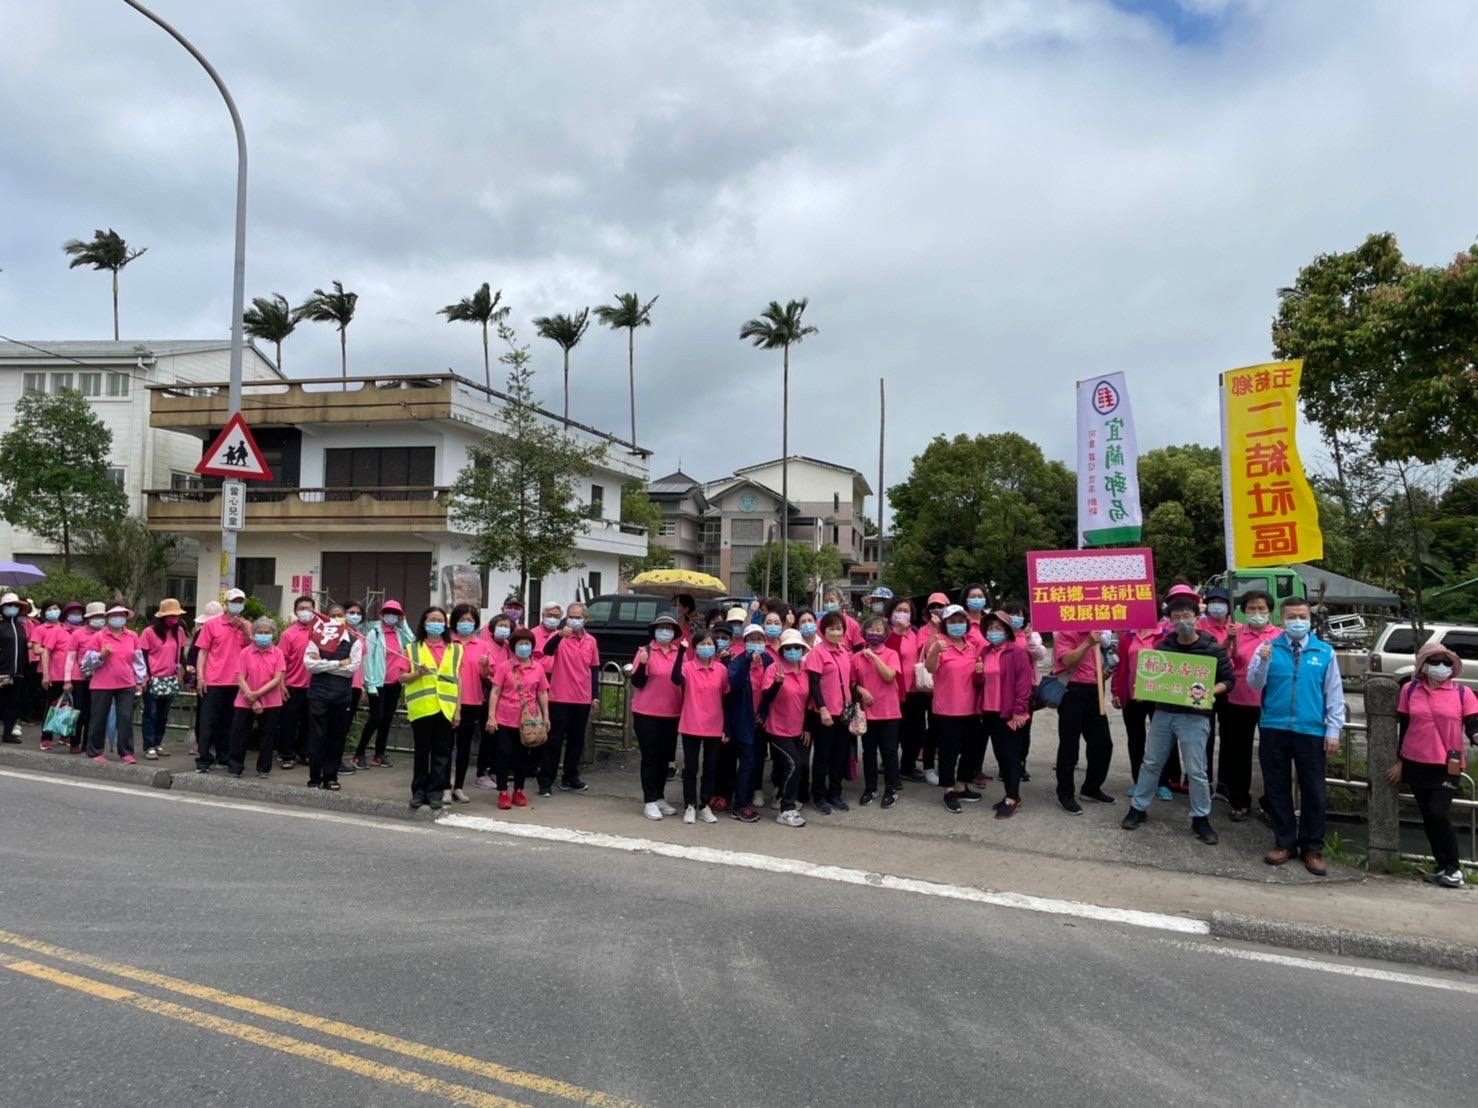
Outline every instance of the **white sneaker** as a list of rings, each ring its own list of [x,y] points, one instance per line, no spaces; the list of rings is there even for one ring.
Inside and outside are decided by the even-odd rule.
[[[11,732],[11,736],[17,738],[22,737],[22,726],[18,723],[13,726]]]
[[[696,824],[697,812],[696,807],[692,805],[687,805],[683,815],[683,822],[686,824]]]
[[[936,770],[928,768],[925,772],[925,778],[928,785],[938,787],[940,782]]]
[[[757,789],[752,796],[751,806],[757,809],[762,810],[765,806],[765,800],[763,791]]]
[[[800,827],[805,826],[806,821],[797,810],[782,811],[776,818],[776,822],[783,825],[793,827]]]
[[[711,810],[709,806],[704,806],[698,813],[700,819],[704,822],[710,824],[718,823],[718,818]]]
[[[657,801],[656,806],[662,816],[672,816],[677,814],[677,809],[664,799]]]
[[[448,804],[452,802],[453,798],[453,790],[443,790],[442,797],[443,804]]]
[[[453,789],[452,794],[453,800],[459,803],[470,803],[470,796],[462,789]]]
[[[773,798],[771,804],[774,809],[778,811],[782,808],[782,796],[777,792]]]
[[[649,820],[660,821],[664,815],[658,803],[654,802],[644,804],[643,815]]]

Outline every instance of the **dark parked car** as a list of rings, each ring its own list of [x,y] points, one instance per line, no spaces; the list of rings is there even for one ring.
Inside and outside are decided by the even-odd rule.
[[[671,603],[666,597],[644,594],[606,594],[595,597],[587,603],[586,628],[597,640],[603,662],[612,661],[625,664],[631,661],[639,648],[648,644],[650,625],[657,616],[671,611]]]

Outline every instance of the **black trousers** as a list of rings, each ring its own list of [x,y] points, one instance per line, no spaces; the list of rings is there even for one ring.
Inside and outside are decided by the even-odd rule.
[[[640,776],[644,803],[654,803],[664,799],[668,764],[678,736],[678,718],[657,717],[633,712],[633,727],[640,752]]]
[[[374,742],[374,753],[376,758],[384,758],[390,729],[401,701],[402,688],[397,682],[382,687],[377,694],[369,696],[368,715],[356,749],[356,757],[363,758],[372,738]]]
[[[866,792],[874,793],[878,792],[878,762],[881,757],[883,777],[887,792],[895,794],[901,786],[898,737],[901,721],[895,720],[869,720],[867,732],[862,736],[864,783]]]
[[[439,711],[411,722],[414,747],[412,789],[413,797],[427,799],[443,790],[453,739],[451,721]]]
[[[1010,717],[997,712],[985,712],[983,716],[983,722],[990,735],[998,759],[1005,796],[1016,801],[1020,800],[1019,790],[1024,762],[1021,752],[1022,730],[1014,730],[1009,726]]]
[[[1224,787],[1229,804],[1233,809],[1250,810],[1254,737],[1260,718],[1260,707],[1241,705],[1228,702],[1222,710],[1222,739],[1220,759],[1214,779]]]
[[[1067,687],[1066,694],[1058,708],[1059,734],[1056,768],[1058,796],[1069,797],[1073,796],[1075,775],[1079,754],[1079,740],[1083,740],[1086,747],[1087,763],[1083,785],[1083,791],[1101,790],[1111,763],[1113,748],[1107,718],[1099,709],[1097,688],[1090,682],[1072,682]]]
[[[342,762],[352,719],[352,702],[348,699],[333,702],[315,699],[309,701],[310,738],[309,743],[309,785],[319,784],[325,787],[338,781],[338,767]]]
[[[197,738],[197,768],[209,769],[217,761],[229,763],[229,737],[234,708],[234,700],[239,691],[235,686],[222,686],[209,687],[200,704],[200,726]]]
[[[972,784],[977,775],[982,774],[985,761],[989,733],[981,715],[970,716],[970,723],[964,734],[959,763],[956,773],[956,779],[968,785]]]
[[[833,722],[829,727],[817,721],[812,737],[810,793],[813,799],[818,796],[825,798],[841,796],[853,746],[853,738],[840,720],[833,716]]]
[[[735,742],[721,744],[716,757],[716,771],[713,795],[730,800],[734,797],[738,778],[738,770],[739,744]]]
[[[580,774],[579,767],[584,748],[585,734],[592,708],[590,701],[574,704],[551,702],[549,736],[543,748],[538,780],[541,789],[551,788],[561,769],[561,758],[563,754],[563,779],[567,782],[578,781]]]
[[[946,716],[935,713],[931,715],[930,730],[937,742],[937,769],[940,786],[950,788],[959,780],[969,781],[959,772],[963,752],[975,720],[975,716]]]
[[[484,727],[486,720],[486,704],[465,704],[461,705],[461,725],[454,731],[454,756],[452,760],[451,781],[445,788],[463,789],[469,767],[471,750],[479,735],[485,734]]]
[[[307,687],[287,689],[279,720],[276,747],[281,760],[306,763],[309,759],[309,727],[310,715]]]
[[[1122,715],[1127,737],[1127,745],[1131,768],[1131,780],[1137,782],[1144,755],[1149,721],[1153,718],[1155,707],[1154,702],[1131,700],[1123,704]],[[1168,758],[1166,765],[1162,771],[1159,784],[1166,787],[1176,778],[1171,776]],[[1178,768],[1178,753],[1172,748],[1172,753]]]
[[[796,810],[799,782],[799,771],[803,755],[799,736],[793,737],[767,736],[772,750],[772,759],[777,776],[776,787],[781,800],[781,811]]]
[[[487,720],[486,716],[487,704],[483,705],[484,715],[484,729],[480,734],[478,745],[477,770],[477,777],[493,777],[497,767],[500,750],[496,727],[491,731],[486,729]]]
[[[233,711],[228,760],[228,771],[237,777],[243,774],[245,766],[245,757],[251,735],[255,728],[259,742],[259,751],[256,763],[256,773],[269,773],[272,768],[274,745],[282,708],[264,708],[259,716],[250,708],[235,707]]]
[[[529,775],[536,772],[541,748],[531,748],[523,746],[519,729],[498,724],[492,737],[496,743],[496,783],[499,791],[508,791],[510,779],[514,790],[522,791]]]
[[[91,719],[88,734],[87,754],[92,757],[105,752],[107,743],[107,728],[110,711],[116,707],[116,748],[120,757],[133,755],[134,705],[136,697],[135,687],[130,685],[123,688],[91,690]],[[15,720],[11,718],[9,722],[12,726]],[[11,691],[16,689],[12,684]]]
[[[932,698],[929,694],[915,692],[907,695],[902,706],[903,717],[899,729],[900,755],[900,774],[912,775],[921,758],[924,768],[932,768],[935,763],[935,742],[929,726],[929,711]]]
[[[684,805],[702,808],[708,807],[713,794],[717,771],[719,748],[722,744],[720,738],[685,735],[681,736],[683,752],[683,764],[682,777]]]
[[[1420,813],[1438,872],[1447,872],[1459,868],[1459,849],[1456,831],[1450,817],[1450,805],[1458,795],[1458,779],[1448,777],[1445,766],[1411,762],[1403,759],[1403,780],[1410,788]]]

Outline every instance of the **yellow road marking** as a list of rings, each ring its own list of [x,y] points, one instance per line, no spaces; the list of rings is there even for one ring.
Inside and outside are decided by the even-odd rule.
[[[120,963],[116,963],[0,930],[0,943],[17,948],[248,1013],[413,1058],[431,1064],[457,1069],[535,1093],[556,1097],[597,1108],[641,1108],[635,1102],[540,1075],[514,1070],[488,1061],[317,1016]]]
[[[253,1026],[147,996],[34,962],[4,958],[0,963],[10,970],[104,1000],[122,1003],[199,1028],[216,1032],[385,1083],[407,1088],[471,1108],[528,1108],[518,1102],[415,1072],[379,1063]]]

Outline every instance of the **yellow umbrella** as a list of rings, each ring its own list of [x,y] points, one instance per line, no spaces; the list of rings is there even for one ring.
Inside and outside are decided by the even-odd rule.
[[[687,594],[696,598],[712,598],[727,595],[728,591],[723,582],[714,576],[694,571],[670,569],[649,570],[630,581],[634,591],[671,598],[679,594]]]

